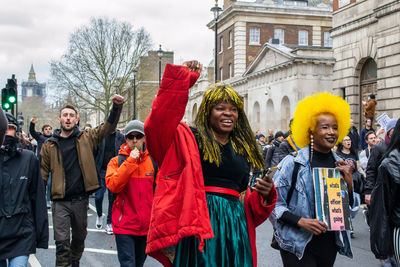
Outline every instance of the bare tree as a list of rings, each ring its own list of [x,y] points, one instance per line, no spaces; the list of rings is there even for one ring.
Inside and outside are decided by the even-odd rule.
[[[83,26],[71,34],[67,53],[62,56],[60,60],[53,60],[51,63],[51,71],[52,81],[56,86],[59,96],[64,96],[69,93],[77,102],[76,104],[78,108],[88,110],[100,110],[106,118],[112,105],[110,98],[113,94],[117,93],[125,96],[129,87],[129,81],[133,75],[133,70],[138,64],[140,57],[146,54],[151,47],[151,42],[150,35],[142,28],[134,31],[129,23],[112,20],[105,18],[92,18],[89,25]]]

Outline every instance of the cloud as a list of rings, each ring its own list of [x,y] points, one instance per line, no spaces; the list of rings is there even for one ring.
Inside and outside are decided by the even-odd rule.
[[[212,53],[214,42],[213,32],[205,26],[212,18],[210,8],[214,5],[214,1],[175,0],[171,1],[155,0],[144,1],[138,0],[115,0],[111,1],[101,0],[75,0],[63,1],[41,0],[24,0],[12,1],[6,0],[2,5],[8,8],[0,10],[0,88],[12,74],[16,74],[19,83],[27,79],[30,65],[34,64],[37,80],[46,83],[50,76],[49,69],[50,60],[57,59],[66,51],[70,34],[80,26],[88,24],[91,17],[106,17],[131,23],[134,29],[144,27],[151,35],[155,50],[161,43],[164,50],[175,51],[175,62],[180,64],[183,60],[196,59],[207,65],[212,58]]]

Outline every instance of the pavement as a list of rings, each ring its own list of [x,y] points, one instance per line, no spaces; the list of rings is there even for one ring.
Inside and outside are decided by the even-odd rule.
[[[90,206],[88,212],[88,233],[85,244],[85,251],[81,260],[80,266],[87,267],[98,267],[119,266],[114,235],[107,235],[104,230],[98,230],[95,228],[96,214],[94,206],[94,199],[90,197]],[[376,267],[380,266],[379,261],[375,259],[370,250],[369,231],[367,226],[364,221],[361,211],[359,212],[353,221],[355,236],[352,240],[352,246],[354,258],[350,259],[338,254],[334,267],[351,267],[355,266],[372,267]],[[281,259],[278,251],[270,247],[272,232],[271,222],[267,221],[257,228],[258,267],[278,267],[282,266]],[[46,266],[55,266],[55,245],[53,237],[53,232],[51,216],[51,210],[48,210],[49,220],[49,231],[50,235],[49,242],[49,249],[38,249],[36,254],[30,256],[29,262],[29,266],[35,267]],[[158,267],[163,266],[151,257],[147,257],[144,267]],[[106,192],[103,204],[103,211],[107,210],[108,203]]]

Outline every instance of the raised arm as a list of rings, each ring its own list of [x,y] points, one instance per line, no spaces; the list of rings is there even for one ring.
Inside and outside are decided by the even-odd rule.
[[[174,138],[178,124],[183,118],[188,99],[189,90],[197,80],[200,74],[202,66],[196,61],[185,62],[183,66],[179,66],[167,63],[163,76],[159,91],[153,103],[151,111],[145,122],[144,128],[146,139],[146,145],[149,152],[159,167],[162,165],[163,159]]]

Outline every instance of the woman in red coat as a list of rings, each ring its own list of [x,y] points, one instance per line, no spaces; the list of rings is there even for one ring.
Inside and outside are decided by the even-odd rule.
[[[156,188],[146,251],[167,266],[256,266],[255,227],[267,219],[276,202],[276,191],[270,178],[260,179],[250,191],[248,187],[250,168],[259,169],[263,167],[263,158],[257,147],[253,134],[243,109],[243,100],[232,88],[222,85],[206,91],[195,122],[195,128],[190,128],[180,121],[184,114],[188,98],[188,90],[196,82],[202,66],[194,60],[181,66],[167,65],[157,97],[153,103],[152,110],[145,124],[146,141],[150,153],[160,168],[158,183]],[[243,201],[238,200],[241,192],[245,192]]]

